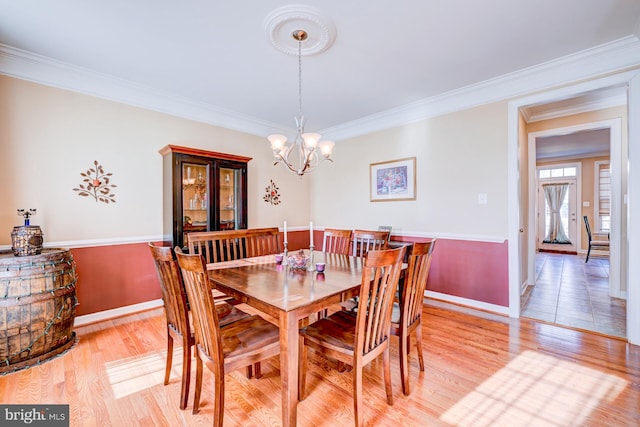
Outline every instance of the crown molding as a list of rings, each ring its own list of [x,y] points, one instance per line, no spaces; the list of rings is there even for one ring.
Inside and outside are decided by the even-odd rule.
[[[341,140],[415,122],[436,116],[578,82],[622,71],[640,67],[640,39],[634,35],[531,67],[402,106],[318,131],[326,137],[335,140]],[[263,137],[275,132],[290,133],[291,129],[246,115],[164,92],[142,85],[38,55],[6,45],[0,44],[0,73],[13,77],[93,96],[142,108]]]
[[[578,103],[575,104],[570,107],[546,110],[542,113],[532,113],[526,108],[521,109],[524,118],[527,123],[531,123],[571,115],[626,105],[627,99],[626,94],[619,94],[603,99],[595,100]]]
[[[81,67],[76,66],[6,45],[0,43],[0,74],[76,92],[192,120],[242,132],[258,136],[264,136],[278,131],[282,133],[292,132],[290,128],[284,128],[280,125],[262,120],[230,110],[226,110],[209,104],[192,100]]]
[[[345,139],[426,119],[453,112],[508,99],[559,86],[567,85],[640,66],[640,39],[635,36],[629,36],[618,40],[544,63],[428,98],[390,110],[385,111],[333,127],[319,130],[325,137],[336,140]]]

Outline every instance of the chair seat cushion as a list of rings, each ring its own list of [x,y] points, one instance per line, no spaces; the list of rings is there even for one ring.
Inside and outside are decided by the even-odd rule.
[[[265,347],[275,343],[279,343],[279,328],[257,315],[252,315],[229,324],[220,329],[223,346],[223,353],[225,358],[230,358],[239,355],[244,355],[256,351],[261,351]]]
[[[610,246],[610,242],[609,241],[605,241],[593,240],[591,242],[591,246],[604,246],[608,247]]]
[[[344,350],[354,351],[355,341],[356,314],[352,312],[344,311],[337,311],[337,312],[319,320],[301,329],[300,332],[307,340],[318,342],[323,342],[325,346],[331,347],[339,351]]]

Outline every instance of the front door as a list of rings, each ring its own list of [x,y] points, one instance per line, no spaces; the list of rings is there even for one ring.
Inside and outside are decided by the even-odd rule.
[[[576,178],[565,177],[559,178],[550,177],[548,178],[539,178],[538,185],[538,210],[537,215],[538,219],[537,232],[538,250],[556,251],[568,253],[577,253],[577,193]]]

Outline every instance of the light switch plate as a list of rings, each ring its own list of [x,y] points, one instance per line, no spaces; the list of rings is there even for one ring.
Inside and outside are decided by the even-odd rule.
[[[590,202],[588,201],[583,201],[582,206],[585,207],[590,207]]]
[[[488,202],[487,197],[487,193],[479,193],[478,196],[478,204],[481,205],[486,205]]]

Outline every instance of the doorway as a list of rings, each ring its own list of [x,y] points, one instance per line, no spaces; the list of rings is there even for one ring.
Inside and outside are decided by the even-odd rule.
[[[632,344],[640,344],[640,263],[629,262],[640,257],[640,227],[637,227],[640,211],[640,185],[633,185],[640,173],[640,124],[628,119],[637,115],[640,108],[640,70],[629,71],[599,78],[510,101],[508,107],[508,195],[508,243],[509,305],[509,316],[516,318],[520,316],[522,290],[531,276],[529,272],[533,268],[529,258],[529,233],[534,227],[535,221],[529,217],[529,208],[533,203],[529,198],[528,181],[533,172],[528,166],[526,124],[526,118],[523,112],[527,107],[541,105],[560,100],[564,100],[594,91],[616,88],[622,89],[625,101],[621,105],[624,110],[622,117],[625,122],[624,128],[627,133],[627,145],[623,148],[627,159],[624,163],[628,181],[619,187],[625,198],[612,202],[620,208],[624,200],[624,207],[623,211],[626,215],[624,240],[620,235],[616,236],[612,228],[611,241],[612,249],[624,252],[617,254],[625,265],[619,273],[625,274],[627,287],[627,341]]]
[[[521,315],[564,325],[623,337],[627,330],[619,324],[626,321],[626,302],[621,298],[620,252],[613,251],[605,266],[585,265],[585,250],[582,246],[580,220],[584,214],[592,217],[597,191],[594,184],[594,164],[603,159],[620,165],[621,141],[619,120],[605,120],[529,133],[529,164],[534,173],[530,174],[529,183],[530,194],[536,194],[530,216],[537,219],[529,236],[529,257],[531,261],[528,284],[522,299]],[[619,242],[622,218],[619,207],[611,210],[612,226]],[[573,257],[540,257],[540,250],[569,254]],[[618,176],[613,179],[618,197],[621,184],[621,170],[617,167]],[[569,163],[562,160],[570,158],[576,159]],[[591,173],[583,177],[583,171]],[[541,142],[552,142],[552,146]],[[553,306],[547,305],[553,300]],[[611,317],[603,318],[610,313]]]
[[[625,187],[624,208],[627,218],[626,223],[627,227],[624,243],[612,233],[611,244],[625,251],[620,259],[626,266],[619,272],[624,274],[627,282],[627,341],[632,344],[640,344],[640,263],[629,262],[629,260],[640,259],[640,227],[636,226],[640,217],[640,186],[632,184],[637,181],[640,174],[640,124],[626,118],[637,116],[640,109],[640,70],[633,70],[587,81],[510,101],[508,107],[508,160],[507,171],[509,179],[507,183],[508,201],[507,223],[508,233],[509,316],[516,318],[520,316],[522,290],[528,279],[531,268],[528,245],[530,231],[534,226],[528,222],[527,212],[533,202],[529,199],[528,178],[530,171],[527,165],[526,121],[522,110],[529,106],[535,106],[563,99],[574,97],[586,92],[611,88],[622,88],[626,103],[625,119],[628,139],[625,151],[627,158],[625,165],[628,183]],[[622,200],[616,202],[622,205]]]

